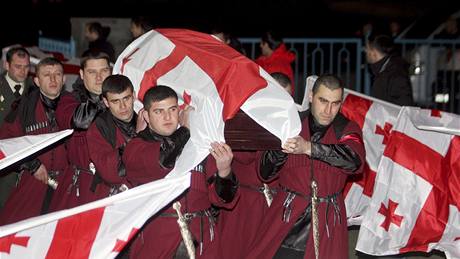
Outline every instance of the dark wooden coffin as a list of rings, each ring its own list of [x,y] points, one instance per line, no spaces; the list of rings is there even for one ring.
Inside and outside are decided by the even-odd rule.
[[[253,120],[242,111],[241,110],[231,119],[226,121],[225,124],[224,137],[225,135],[226,142],[234,151],[243,150],[249,151],[264,150],[281,150],[281,141],[276,137]]]

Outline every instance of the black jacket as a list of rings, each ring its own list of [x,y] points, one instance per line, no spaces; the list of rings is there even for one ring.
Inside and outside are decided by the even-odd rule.
[[[13,92],[10,87],[7,80],[6,79],[6,72],[0,75],[0,125],[2,125],[4,120],[8,114],[9,114],[13,107],[11,106],[17,106],[18,104],[17,100],[14,96]],[[32,78],[28,77],[25,83],[25,88],[24,86],[23,94],[28,92],[36,88],[33,82]]]
[[[413,99],[412,88],[409,76],[409,66],[405,60],[401,57],[396,55],[389,55],[378,62],[370,66],[374,77],[371,94],[374,97],[395,104],[405,106],[409,106],[413,105]]]

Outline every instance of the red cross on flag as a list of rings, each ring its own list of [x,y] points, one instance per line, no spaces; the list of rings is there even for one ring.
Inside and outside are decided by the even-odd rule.
[[[185,175],[180,177],[159,180],[104,199],[77,207],[29,219],[13,224],[0,227],[0,258],[24,259],[35,258],[57,259],[66,258],[114,258],[147,220],[184,191],[190,184],[190,175]]]
[[[460,137],[449,134],[417,129],[414,122],[420,125],[436,124],[440,127],[445,122],[445,129],[449,128],[450,122],[460,126],[460,116],[442,112],[433,115],[433,111],[412,107],[403,107],[392,129],[383,153],[377,172],[373,194],[369,207],[363,218],[356,249],[367,254],[378,255],[388,255],[416,251],[428,252],[434,249],[445,251],[447,258],[460,258],[460,222],[459,217],[460,191]]]
[[[347,220],[349,225],[357,225],[361,224],[362,218],[369,205],[373,192],[377,169],[383,154],[386,142],[389,137],[392,127],[395,123],[400,110],[399,106],[367,96],[345,88],[345,95],[341,111],[347,118],[358,123],[363,132],[363,138],[366,150],[366,165],[363,174],[355,176],[349,178],[345,187],[344,192],[345,202],[347,214]]]
[[[224,126],[225,120],[232,118],[240,108],[251,118],[283,141],[298,134],[301,128],[296,106],[292,99],[273,78],[256,64],[227,45],[208,34],[182,29],[162,29],[150,31],[133,42],[121,53],[114,67],[113,74],[123,74],[130,78],[136,90],[138,99],[141,100],[148,89],[157,85],[166,85],[171,87],[177,92],[181,103],[187,102],[196,109],[191,115],[190,123],[191,133],[191,138],[184,148],[181,156],[176,163],[175,167],[168,177],[188,171],[201,161],[208,155],[211,141],[224,141]]]

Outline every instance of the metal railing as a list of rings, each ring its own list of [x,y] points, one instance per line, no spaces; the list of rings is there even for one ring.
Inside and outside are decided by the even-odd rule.
[[[306,78],[310,75],[329,73],[339,75],[344,81],[349,88],[362,92],[362,44],[360,39],[314,39],[304,38],[300,39],[294,38],[286,38],[284,41],[288,49],[296,54],[296,58],[293,64],[293,68],[295,77],[295,98],[299,103],[303,98]],[[254,59],[260,55],[260,47],[259,49],[260,38],[241,38],[240,40],[246,53],[249,58]]]
[[[39,37],[38,43],[38,47],[43,50],[47,51],[56,52],[62,53],[66,58],[70,59],[75,57],[76,55],[75,41],[72,38],[68,41],[66,41],[54,39],[43,37]]]
[[[395,42],[400,48],[401,53],[410,64],[410,75],[416,104],[423,107],[434,108],[460,114],[460,40],[428,40],[400,39]],[[364,47],[361,39],[353,38],[340,39],[312,38],[287,38],[283,40],[287,47],[297,55],[293,65],[295,80],[295,100],[300,103],[303,98],[306,77],[313,74],[331,73],[340,76],[349,88],[369,95],[371,86],[370,72],[365,59]],[[241,38],[240,40],[248,57],[255,60],[260,54],[260,38]]]

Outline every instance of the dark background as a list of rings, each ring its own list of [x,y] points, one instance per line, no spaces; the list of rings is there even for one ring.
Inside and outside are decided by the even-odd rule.
[[[313,1],[291,0],[230,0],[226,1],[194,0],[72,0],[8,0],[2,2],[0,21],[2,25],[0,32],[0,47],[18,43],[29,45],[36,45],[39,31],[45,36],[49,37],[66,39],[70,38],[70,17],[130,17],[142,15],[150,17],[155,27],[175,27],[188,28],[208,33],[214,27],[221,27],[239,37],[258,37],[265,30],[272,29],[279,32],[285,37],[356,37],[356,33],[365,22],[372,21],[376,23],[378,30],[385,31],[389,21],[396,20],[401,23],[403,28],[417,19],[421,25],[413,37],[421,37],[430,32],[451,14],[460,8],[460,0],[417,0],[384,0],[343,0],[321,0]]]

